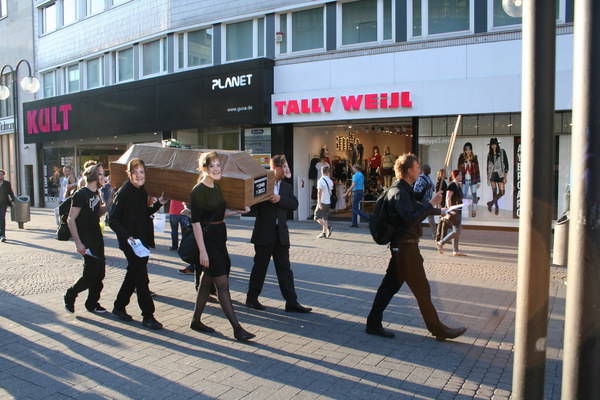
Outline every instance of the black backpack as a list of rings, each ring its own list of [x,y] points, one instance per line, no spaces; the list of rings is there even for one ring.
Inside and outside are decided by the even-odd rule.
[[[71,233],[68,224],[68,215],[69,215],[72,203],[72,196],[67,198],[64,202],[60,204],[58,208],[59,224],[57,228],[56,235],[56,239],[60,241],[68,241],[71,237]]]
[[[391,189],[396,187],[394,186],[390,186],[384,190],[384,191],[377,199],[369,219],[369,229],[374,241],[378,244],[383,245],[389,244],[393,236],[395,227],[391,220],[387,209],[389,202],[388,195]]]

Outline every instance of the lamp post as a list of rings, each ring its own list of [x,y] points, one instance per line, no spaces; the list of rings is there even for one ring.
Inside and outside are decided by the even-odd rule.
[[[2,77],[6,68],[10,69],[12,82],[14,119],[15,143],[15,157],[16,171],[15,176],[16,180],[15,183],[17,194],[20,194],[20,150],[19,115],[17,76],[19,68],[22,64],[26,64],[28,68],[28,76],[27,76],[21,80],[21,87],[27,92],[32,94],[38,91],[40,87],[38,79],[33,76],[30,63],[26,59],[22,59],[17,63],[15,68],[8,64],[4,65],[0,71],[0,77]],[[1,84],[0,87],[0,100],[5,100],[10,96],[11,90],[8,86]]]

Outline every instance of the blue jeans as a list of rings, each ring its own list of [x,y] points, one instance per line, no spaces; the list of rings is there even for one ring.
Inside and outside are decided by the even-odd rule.
[[[180,215],[170,214],[169,219],[171,230],[172,248],[178,248],[179,242],[179,226],[181,226],[183,232],[184,227],[189,226],[189,218],[184,215]]]
[[[362,211],[359,207],[364,194],[364,190],[353,190],[352,203],[352,225],[358,225],[358,220],[357,215],[359,215],[367,221],[369,220],[369,215]]]

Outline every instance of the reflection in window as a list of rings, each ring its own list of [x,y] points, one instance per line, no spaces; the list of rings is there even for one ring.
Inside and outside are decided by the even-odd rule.
[[[63,24],[66,25],[70,24],[76,21],[77,19],[77,1],[75,0],[63,0]]]
[[[253,21],[246,21],[227,25],[226,32],[226,60],[229,61],[252,58],[253,54]]]
[[[212,28],[208,28],[187,33],[188,44],[187,48],[188,50],[187,67],[211,64],[212,62]]]
[[[436,34],[461,31],[465,31],[470,29],[470,0],[429,0],[428,5],[428,14],[429,34]]]
[[[362,0],[354,2],[342,4],[342,44],[346,45],[359,43],[372,42],[377,40],[377,0]]]
[[[494,0],[493,7],[493,26],[497,27],[520,24],[522,23],[522,18],[517,18],[509,16],[504,10],[502,4],[502,0]]]
[[[56,12],[57,8],[55,3],[42,9],[43,27],[43,34],[55,31],[57,29]]]
[[[151,42],[143,44],[143,66],[142,70],[144,76],[156,74],[161,72],[161,39]]]
[[[67,92],[70,93],[76,92],[80,90],[80,69],[78,64],[67,67],[66,71],[67,75]]]
[[[117,75],[119,83],[120,82],[134,79],[134,60],[133,47],[125,50],[119,51],[117,57]]]
[[[86,62],[87,86],[88,89],[95,88],[101,86],[102,82],[101,77],[101,58],[96,58]]]
[[[320,49],[324,47],[324,18],[323,7],[319,8],[301,11],[292,13],[292,51],[300,51],[314,49]]]

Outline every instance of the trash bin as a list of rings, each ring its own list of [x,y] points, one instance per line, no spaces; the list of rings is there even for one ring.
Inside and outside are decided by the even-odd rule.
[[[570,214],[566,213],[559,218],[555,224],[554,229],[553,254],[552,263],[556,265],[563,266],[567,265],[568,251],[568,241],[569,219],[569,215]]]
[[[21,195],[19,196],[15,196],[15,203],[11,210],[11,220],[17,222],[20,229],[24,229],[24,223],[30,221],[30,197],[25,195]]]

